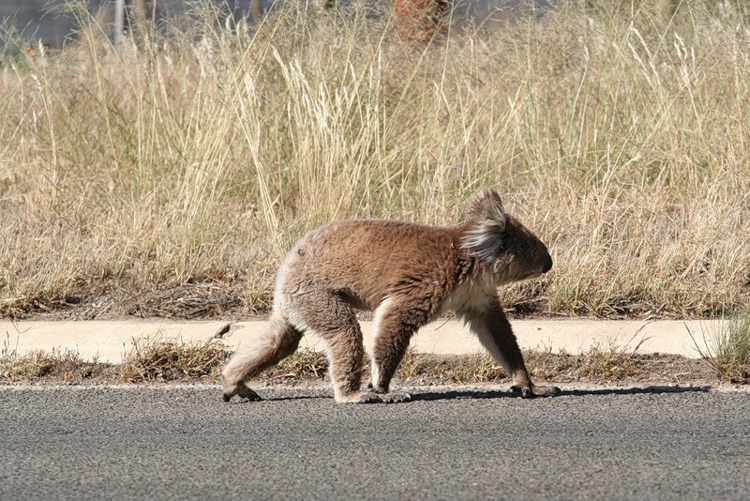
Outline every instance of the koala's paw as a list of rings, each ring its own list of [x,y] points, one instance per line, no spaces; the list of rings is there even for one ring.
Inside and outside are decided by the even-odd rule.
[[[562,391],[557,387],[553,386],[519,385],[515,385],[510,388],[512,392],[524,398],[549,397],[560,395]]]
[[[227,390],[226,388],[223,394],[223,400],[228,403],[234,395],[236,395],[249,401],[259,401],[263,399],[254,391],[243,384],[241,384],[236,386],[234,390]]]
[[[402,403],[411,401],[411,395],[407,393],[401,392],[395,392],[393,393],[388,393],[380,395],[384,403]]]

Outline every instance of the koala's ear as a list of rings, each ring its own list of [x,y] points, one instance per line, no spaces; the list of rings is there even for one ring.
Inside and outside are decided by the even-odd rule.
[[[472,204],[469,210],[469,217],[477,219],[483,222],[485,226],[490,226],[494,227],[495,231],[504,231],[507,223],[507,213],[502,203],[500,196],[494,189],[488,188],[484,188],[481,194]]]
[[[462,240],[462,247],[468,250],[479,259],[490,261],[496,258],[501,252],[505,245],[507,221],[508,217],[499,195],[495,190],[485,188],[482,193],[471,205],[469,211],[470,224]]]
[[[488,187],[484,187],[479,198],[482,199],[486,199],[496,203],[502,206],[502,202],[500,196],[497,191]]]

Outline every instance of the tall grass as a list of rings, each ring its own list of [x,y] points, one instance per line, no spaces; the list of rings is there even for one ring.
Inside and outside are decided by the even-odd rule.
[[[484,29],[457,29],[425,45],[399,39],[388,7],[358,4],[322,15],[291,4],[281,7],[255,26],[223,21],[219,13],[205,6],[141,41],[114,48],[80,9],[81,38],[59,53],[3,58],[0,70],[0,280],[0,312],[17,316],[35,305],[50,307],[107,295],[120,298],[196,282],[246,290],[248,305],[270,294],[275,270],[289,246],[307,230],[336,218],[400,218],[436,224],[457,223],[469,199],[485,184],[500,189],[507,207],[547,242],[556,266],[547,277],[502,291],[509,309],[612,316],[623,315],[710,316],[750,304],[750,29],[747,7],[731,2],[681,2],[675,11],[657,2],[564,2],[559,9]]]

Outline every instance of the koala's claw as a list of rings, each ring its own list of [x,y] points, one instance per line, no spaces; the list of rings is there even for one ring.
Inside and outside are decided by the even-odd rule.
[[[360,403],[399,403],[408,402],[411,400],[411,396],[407,393],[386,393],[382,394],[369,392],[361,394],[357,402]]]
[[[234,395],[247,399],[249,401],[258,401],[263,400],[256,392],[242,384],[232,391],[225,391],[223,394],[223,398],[224,402],[229,402]]]
[[[381,395],[384,403],[402,403],[411,401],[411,395],[407,393],[397,392],[399,393],[389,393]]]
[[[374,403],[383,403],[382,395],[377,394],[369,392],[367,393],[362,393],[356,401],[358,403],[363,403],[367,404]]]

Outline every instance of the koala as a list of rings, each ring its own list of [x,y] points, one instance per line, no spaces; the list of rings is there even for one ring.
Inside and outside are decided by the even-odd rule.
[[[557,387],[536,386],[531,381],[515,337],[498,298],[497,287],[513,282],[540,277],[552,268],[552,260],[545,245],[515,218],[507,213],[497,192],[486,187],[471,205],[464,223],[451,227],[435,227],[390,220],[348,220],[329,223],[306,234],[287,255],[278,274],[269,326],[263,334],[242,344],[223,370],[223,399],[228,402],[234,395],[260,401],[260,396],[245,384],[248,380],[295,352],[303,335],[310,332],[324,341],[329,361],[329,372],[336,403],[406,402],[411,396],[401,393],[389,393],[391,380],[415,331],[449,310],[465,321],[491,355],[512,379],[512,390],[523,397],[552,396],[561,392]],[[366,392],[360,391],[364,352],[363,337],[354,310],[373,311],[374,350],[371,354],[371,382]]]

